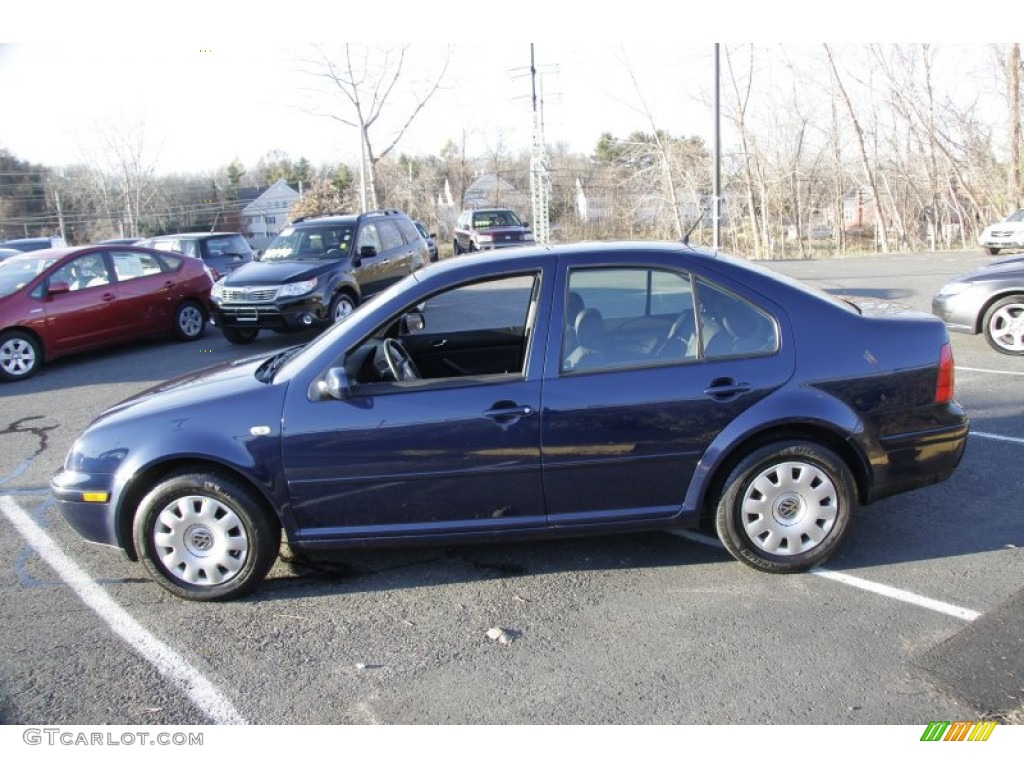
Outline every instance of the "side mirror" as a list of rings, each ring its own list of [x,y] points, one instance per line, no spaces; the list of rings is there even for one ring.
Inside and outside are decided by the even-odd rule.
[[[426,326],[424,315],[419,312],[411,312],[403,316],[402,321],[402,334],[405,335],[420,332],[424,330]]]
[[[351,383],[347,373],[344,368],[339,367],[335,367],[328,370],[320,384],[321,393],[335,400],[345,400],[349,398],[351,394]]]
[[[53,282],[48,285],[47,291],[49,295],[66,293],[70,292],[70,285],[66,282]]]
[[[371,245],[362,245],[359,251],[360,258],[371,258],[377,255],[377,250],[375,246]]]

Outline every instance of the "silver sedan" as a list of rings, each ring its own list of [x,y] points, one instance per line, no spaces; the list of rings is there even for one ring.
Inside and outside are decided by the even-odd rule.
[[[973,334],[982,333],[991,347],[1000,353],[1012,355],[1024,355],[1024,256],[1015,256],[994,261],[973,272],[955,277],[945,284],[933,298],[931,311],[943,320],[950,330]]]

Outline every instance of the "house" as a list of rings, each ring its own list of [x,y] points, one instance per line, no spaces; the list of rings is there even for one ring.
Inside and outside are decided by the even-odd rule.
[[[259,250],[263,248],[286,226],[290,219],[289,212],[300,196],[298,192],[291,188],[283,179],[279,179],[245,206],[241,212],[242,230],[253,248]]]

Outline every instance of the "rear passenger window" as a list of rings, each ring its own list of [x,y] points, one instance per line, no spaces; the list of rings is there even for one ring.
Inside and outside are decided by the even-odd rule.
[[[163,271],[159,260],[154,256],[150,254],[130,252],[112,252],[115,270],[118,280],[122,282],[149,275],[158,274]]]
[[[652,268],[590,268],[571,271],[565,301],[562,349],[562,370],[566,372],[602,368],[639,367],[696,358],[695,329],[691,281],[688,273]]]
[[[703,358],[708,359],[750,355],[775,352],[778,348],[778,336],[776,324],[768,314],[744,299],[702,280],[697,280],[697,291],[699,311],[699,338]]]

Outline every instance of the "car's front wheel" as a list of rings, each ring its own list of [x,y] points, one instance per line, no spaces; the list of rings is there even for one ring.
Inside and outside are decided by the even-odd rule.
[[[987,247],[986,250],[990,255],[994,256],[999,254],[1001,249],[996,247]]]
[[[189,341],[198,339],[202,336],[205,329],[206,320],[201,307],[195,301],[186,301],[179,306],[175,314],[173,332],[176,339],[183,341]]]
[[[224,337],[229,343],[237,345],[243,345],[251,343],[256,340],[260,329],[253,328],[234,328],[224,326],[222,330]]]
[[[462,255],[463,251],[461,247],[457,238],[453,240],[453,254],[456,256]]]
[[[983,323],[983,331],[987,342],[992,348],[1001,353],[1011,355],[1024,355],[1024,295],[1011,295],[996,302],[986,311]]]
[[[332,323],[337,322],[351,314],[356,309],[356,300],[350,293],[343,291],[335,296],[330,305],[330,315]]]
[[[729,475],[716,510],[716,532],[727,550],[740,561],[758,570],[780,573],[798,572],[822,563],[838,548],[846,533],[857,504],[854,479],[844,461],[828,448],[813,442],[786,441],[770,444],[755,450],[742,459]]]
[[[135,520],[133,532],[136,549],[145,566],[160,586],[179,597],[196,601],[215,601],[235,599],[252,591],[264,578],[276,559],[280,545],[281,529],[255,494],[232,479],[217,473],[197,470],[178,473],[164,478],[144,497]]]
[[[21,331],[10,331],[0,335],[0,380],[7,381],[15,381],[28,378],[37,372],[42,363],[43,356],[41,348],[34,336]]]

